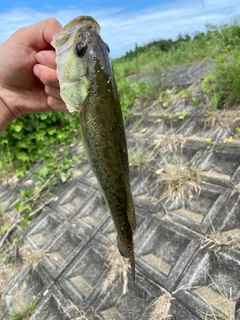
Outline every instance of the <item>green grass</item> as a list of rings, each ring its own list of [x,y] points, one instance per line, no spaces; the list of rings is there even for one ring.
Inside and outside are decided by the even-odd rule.
[[[239,87],[240,79],[240,52],[232,51],[227,58],[219,61],[218,62],[215,68],[215,78],[214,82],[215,86],[214,90],[218,97],[220,106],[226,107],[231,106],[240,102],[240,91]]]
[[[221,56],[225,56],[232,52],[233,49],[239,50],[238,49],[240,38],[240,29],[239,16],[237,15],[230,17],[229,24],[225,24],[217,26],[211,25],[210,24],[206,26],[206,32],[197,34],[192,38],[188,35],[184,37],[172,42],[169,46],[168,50],[161,50],[160,48],[161,42],[166,40],[155,41],[143,47],[136,47],[134,52],[133,52],[113,61],[115,68],[119,71],[120,68],[122,74],[126,76],[144,72],[149,72],[184,64],[211,58],[217,58]]]
[[[35,309],[37,305],[38,301],[33,301],[35,302],[27,302],[24,308],[23,307],[21,311],[15,311],[10,315],[10,319],[13,320],[25,320],[29,319],[29,318]]]
[[[117,84],[120,95],[124,119],[131,117],[131,108],[137,99],[162,101],[163,108],[169,108],[169,103],[166,94],[166,88],[162,87],[162,77],[148,82],[139,84],[128,77],[131,75],[164,69],[204,59],[214,58],[217,62],[212,76],[204,80],[202,88],[209,101],[208,106],[211,111],[235,105],[240,102],[240,92],[239,88],[240,74],[240,55],[239,51],[240,35],[240,29],[239,16],[232,16],[228,24],[216,26],[208,25],[205,33],[199,33],[192,37],[188,35],[183,36],[179,35],[178,39],[174,41],[170,39],[161,39],[142,47],[136,46],[135,50],[128,52],[123,57],[113,60],[113,65]],[[24,115],[12,122],[4,132],[0,134],[0,181],[13,176],[23,177],[26,173],[37,161],[41,162],[42,167],[39,173],[40,180],[49,178],[53,172],[58,171],[60,177],[63,182],[69,178],[69,167],[74,163],[68,155],[63,156],[64,163],[61,164],[55,160],[61,158],[61,149],[65,147],[67,149],[80,139],[79,123],[76,115],[59,113],[51,113]]]
[[[130,166],[139,167],[144,167],[148,161],[146,151],[143,150],[139,148],[133,153],[135,154],[130,153],[129,156],[129,162]]]

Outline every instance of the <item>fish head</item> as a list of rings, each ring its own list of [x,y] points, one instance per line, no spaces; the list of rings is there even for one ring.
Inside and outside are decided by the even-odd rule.
[[[55,49],[56,53],[57,76],[59,81],[61,97],[66,104],[69,112],[80,111],[84,103],[92,93],[97,92],[98,88],[96,79],[98,73],[103,72],[103,71],[108,74],[110,79],[112,71],[109,55],[109,47],[102,39],[99,33],[100,31],[100,27],[96,21],[91,17],[87,16],[82,16],[76,18],[63,27],[59,34],[54,34],[52,44]]]

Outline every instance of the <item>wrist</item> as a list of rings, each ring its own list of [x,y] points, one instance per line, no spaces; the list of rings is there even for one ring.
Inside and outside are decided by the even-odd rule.
[[[14,115],[8,107],[4,102],[0,96],[0,134],[15,118],[15,116]]]

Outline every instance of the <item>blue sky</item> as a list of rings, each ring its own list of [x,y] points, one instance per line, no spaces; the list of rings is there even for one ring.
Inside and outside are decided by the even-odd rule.
[[[205,23],[216,24],[222,24],[230,21],[234,15],[240,14],[240,0],[164,0],[160,1],[154,0],[140,0],[136,1],[130,0],[115,1],[91,0],[90,1],[84,0],[78,1],[74,0],[17,0],[3,0],[0,4],[0,44],[4,41],[17,29],[24,26],[30,25],[48,17],[54,17],[59,20],[63,26],[78,15],[91,15],[98,21],[101,27],[101,35],[105,42],[107,42],[111,50],[111,57],[121,57],[127,50],[134,49],[135,44],[142,45],[154,40],[162,38],[170,38],[175,39],[179,33],[192,35],[196,32],[206,30]]]

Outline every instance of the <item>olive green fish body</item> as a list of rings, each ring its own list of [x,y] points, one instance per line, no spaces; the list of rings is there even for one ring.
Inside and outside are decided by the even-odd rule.
[[[119,97],[117,91],[111,64],[108,53],[109,48],[101,38],[99,34],[99,27],[95,20],[90,17],[79,17],[74,20],[64,27],[59,36],[52,42],[56,49],[57,57],[56,62],[62,97],[65,102],[71,111],[75,110],[79,112],[80,125],[83,144],[86,155],[92,170],[97,179],[105,201],[110,212],[118,234],[117,239],[119,251],[124,256],[129,258],[132,270],[133,280],[135,276],[135,270],[133,236],[133,231],[136,227],[134,206],[129,181],[129,168],[126,138]]]
[[[116,107],[119,103],[118,99],[112,98],[113,95],[109,93],[106,97],[99,97],[96,95],[90,96],[88,104],[85,111],[80,112],[80,120],[81,132],[85,151],[92,170],[97,178],[103,195],[113,219],[118,235],[118,246],[122,255],[129,258],[134,271],[134,260],[133,249],[132,230],[135,229],[135,219],[131,218],[134,214],[134,208],[129,183],[128,160],[125,133],[121,115]],[[115,108],[109,108],[107,104],[115,106]]]

